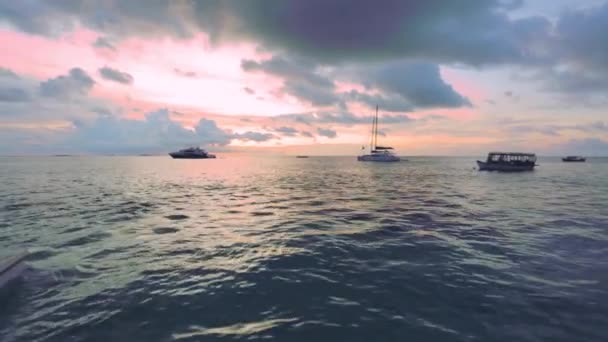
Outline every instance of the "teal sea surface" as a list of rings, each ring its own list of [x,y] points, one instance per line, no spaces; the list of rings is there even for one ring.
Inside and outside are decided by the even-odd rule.
[[[242,340],[291,341],[607,341],[608,337],[608,159],[589,158],[586,163],[562,163],[559,158],[539,158],[537,170],[523,173],[478,172],[473,158],[412,157],[407,161],[390,164],[356,162],[356,157],[277,157],[226,153],[213,160],[173,160],[166,156],[130,157],[109,156],[25,157],[0,157],[0,258],[27,249],[29,267],[21,279],[0,291],[0,341],[219,341]]]

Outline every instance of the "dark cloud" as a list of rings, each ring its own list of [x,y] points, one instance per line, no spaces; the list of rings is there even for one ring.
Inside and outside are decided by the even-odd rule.
[[[452,120],[447,117],[443,115],[433,114],[429,114],[431,115],[425,115],[425,116],[421,118],[416,120],[417,121],[424,122],[437,121],[441,121]]]
[[[505,11],[513,9],[513,1],[491,0],[473,0],[458,4],[439,0],[421,1],[413,0],[389,0],[378,3],[343,0],[330,1],[318,0],[301,1],[257,0],[244,3],[237,1],[222,1],[221,13],[234,19],[230,23],[213,19],[219,14],[218,6],[209,2],[195,2],[197,17],[203,28],[216,40],[247,38],[259,41],[269,48],[289,51],[296,55],[308,56],[325,61],[361,60],[378,58],[421,57],[443,62],[455,62],[477,65],[518,61],[531,58],[535,51],[529,46],[541,35],[545,35],[549,28],[549,22],[541,18],[510,19]]]
[[[301,132],[301,136],[312,138],[314,137],[312,133],[306,131],[302,131],[304,132]]]
[[[113,115],[112,109],[111,111],[110,109],[103,107],[93,107],[92,109],[91,107],[91,112],[98,114],[100,116],[109,116]]]
[[[128,73],[124,72],[106,66],[99,69],[98,70],[101,77],[107,80],[123,84],[132,84],[134,80],[132,75]]]
[[[580,131],[588,133],[604,133],[608,132],[608,124],[602,121],[596,121],[594,122],[581,124],[569,125],[552,125],[555,129],[562,130],[573,130]]]
[[[440,0],[386,0],[377,3],[345,0],[251,0],[244,3],[237,0],[213,1],[111,1],[105,2],[66,0],[58,1],[42,0],[34,2],[3,2],[0,6],[0,20],[29,33],[53,36],[82,26],[99,32],[115,39],[123,39],[130,36],[189,38],[202,30],[210,35],[212,45],[232,41],[253,41],[274,57],[263,61],[243,60],[243,70],[264,72],[282,77],[286,82],[282,91],[316,106],[343,105],[335,92],[332,78],[327,77],[326,67],[341,67],[345,65],[360,65],[363,79],[383,92],[398,94],[414,108],[468,106],[470,101],[454,91],[439,75],[437,63],[475,66],[513,64],[533,66],[553,64],[562,56],[589,64],[606,65],[604,53],[588,54],[590,42],[605,42],[601,35],[607,6],[600,7],[594,12],[573,12],[560,17],[555,27],[546,17],[512,17],[509,12],[521,6],[520,0],[470,0],[463,4]],[[401,110],[408,107],[405,103],[391,104],[386,100],[382,107]],[[387,66],[373,67],[366,74],[367,62],[388,62]],[[362,95],[358,98],[365,103],[377,101]],[[426,61],[422,63],[390,62],[395,61]],[[582,28],[575,28],[579,20],[583,22]]]
[[[608,1],[601,5],[580,9],[566,9],[558,18],[552,30],[552,36],[544,41],[545,49],[552,57],[551,62],[540,66],[532,72],[532,76],[526,77],[521,81],[540,81],[543,85],[543,90],[564,94],[571,98],[570,100],[582,103],[591,97],[608,92],[608,42],[605,38],[604,32],[608,29]]]
[[[0,67],[0,77],[18,79],[19,77],[16,73],[9,69]]]
[[[248,60],[243,60],[241,65],[244,71],[255,71],[268,73],[282,78],[284,82],[281,91],[315,106],[326,106],[337,105],[342,108],[346,107],[346,101],[353,101],[365,103],[370,107],[380,105],[386,110],[396,112],[410,111],[417,107],[450,107],[471,106],[469,100],[455,92],[451,86],[442,80],[438,66],[433,64],[404,61],[372,66],[360,65],[355,67],[351,66],[344,69],[336,68],[332,70],[335,77],[362,83],[370,89],[375,89],[383,93],[371,95],[353,90],[346,93],[336,93],[334,82],[327,77],[318,73],[319,65],[299,57],[291,59],[286,57],[275,56],[270,59],[259,62]]]
[[[276,138],[273,134],[267,133],[256,132],[250,131],[248,131],[244,133],[236,133],[231,136],[234,140],[235,139],[246,141],[262,142]]]
[[[471,106],[470,101],[456,92],[453,88],[442,79],[437,65],[425,63],[407,62],[393,62],[367,68],[363,68],[359,71],[357,76],[361,82],[369,88],[375,88],[390,94],[398,95],[405,99],[413,106],[422,108],[437,107],[454,107]],[[402,107],[407,107],[404,102]]]
[[[66,32],[71,32],[81,26],[97,31],[104,32],[113,37],[120,38],[131,36],[154,37],[170,35],[174,37],[186,38],[191,36],[197,29],[194,23],[190,5],[185,1],[166,1],[162,0],[148,1],[144,0],[122,1],[61,0],[41,0],[37,1],[0,1],[0,20],[5,22],[27,33],[56,37]]]
[[[204,144],[225,145],[229,143],[233,137],[232,133],[226,130],[220,129],[215,122],[216,121],[205,119],[200,119],[198,123],[195,128],[196,136],[200,139],[200,143]]]
[[[40,34],[48,36],[56,36],[67,31],[75,29],[74,20],[71,20],[72,13],[70,13],[68,6],[60,6],[60,2],[44,1],[26,2],[28,1],[2,1],[0,4],[0,20],[7,22],[19,29],[25,32],[35,34]]]
[[[589,70],[580,65],[569,70],[559,70],[559,67],[549,67],[536,73],[537,74],[531,76],[531,80],[543,82],[543,89],[547,91],[586,97],[600,93],[604,94],[608,89],[608,72],[593,68]]]
[[[520,95],[510,90],[504,92],[504,96],[508,98],[512,101],[515,102],[519,102],[520,100]]]
[[[338,124],[350,126],[350,125],[365,124],[371,124],[372,120],[372,113],[367,116],[358,116],[348,112],[322,112],[317,113],[313,113],[284,114],[273,118],[278,121],[293,121],[309,125],[314,124]],[[380,123],[383,124],[398,124],[407,123],[414,120],[406,115],[393,115],[381,114]]]
[[[470,101],[454,91],[452,87],[443,81],[439,72],[439,67],[433,64],[408,62],[394,62],[382,65],[370,66],[351,67],[345,70],[333,70],[336,76],[363,83],[369,88],[378,90],[384,93],[371,95],[353,90],[346,93],[337,93],[334,88],[334,82],[327,77],[320,75],[315,71],[319,66],[300,58],[292,60],[282,57],[276,57],[260,62],[248,60],[242,61],[242,68],[246,71],[260,71],[282,77],[284,81],[283,92],[315,106],[324,106],[339,105],[345,108],[344,101],[353,101],[365,103],[370,107],[380,105],[386,110],[396,112],[410,111],[417,107],[450,107],[471,106]]]
[[[488,66],[497,64],[522,66],[538,72],[537,81],[544,82],[547,90],[583,96],[605,94],[608,89],[608,41],[604,37],[608,22],[608,3],[585,10],[574,9],[563,12],[553,24],[545,18],[511,15],[510,11],[520,5],[522,1],[488,0],[471,0],[464,3],[439,0],[387,0],[374,3],[366,2],[310,0],[190,1],[115,1],[41,0],[37,1],[0,1],[0,26],[9,25],[29,33],[55,37],[81,27],[91,29],[119,41],[129,36],[189,38],[201,30],[210,33],[212,44],[241,40],[253,41],[274,58],[257,61],[243,61],[243,69],[276,75],[285,81],[280,91],[317,106],[337,105],[338,111],[315,114],[295,114],[287,120],[306,123],[369,124],[369,118],[349,114],[345,101],[355,101],[372,107],[378,103],[384,111],[404,112],[418,108],[471,106],[470,101],[456,91],[440,77],[438,65]],[[81,69],[73,69],[70,73],[40,83],[39,92],[50,100],[87,95],[96,82]],[[333,83],[351,77],[367,86],[366,92],[337,93]],[[21,89],[32,97],[38,99],[36,90],[11,84],[7,89]],[[382,114],[381,123],[390,123],[390,117]],[[14,74],[0,69],[0,76]],[[342,73],[351,66],[353,73]],[[571,101],[576,106],[583,102]]]
[[[63,75],[49,79],[40,83],[40,92],[43,96],[59,98],[68,98],[76,96],[84,96],[89,92],[95,83],[95,82],[83,69],[77,68],[72,68],[67,75]]]
[[[0,3],[0,20],[28,33],[56,36],[81,26],[119,38],[131,36],[151,37],[168,36],[188,39],[201,30],[209,34],[213,43],[248,40],[259,42],[266,50],[288,52],[293,55],[304,56],[327,63],[402,58],[420,58],[442,63],[462,63],[475,66],[502,63],[530,63],[546,56],[538,42],[548,38],[552,26],[547,19],[536,17],[512,19],[508,13],[519,6],[522,1],[488,0],[469,0],[464,3],[448,2],[441,0],[387,0],[379,2],[340,0],[252,0],[244,2],[237,0],[211,1],[146,1],[142,0],[116,1],[41,0],[37,1],[5,1]]]
[[[330,88],[334,88],[334,83],[326,77],[322,76],[315,72],[316,65],[305,60],[296,58],[292,60],[278,56],[273,56],[272,58],[259,62],[251,60],[244,60],[241,62],[241,66],[244,71],[262,71],[266,73],[275,75],[293,81],[305,82],[310,85],[319,87]]]
[[[347,100],[359,102],[366,104],[368,107],[372,108],[377,105],[386,111],[393,112],[408,112],[414,109],[410,102],[402,97],[393,95],[389,96],[382,95],[378,94],[371,95],[353,90],[349,92],[344,94],[343,94]]]
[[[305,82],[300,82],[288,80],[286,81],[282,90],[286,93],[314,106],[328,106],[336,104],[339,102],[340,98],[332,89],[314,86]]]
[[[66,74],[42,81],[27,75],[13,75],[6,77],[0,77],[0,97],[2,101],[0,112],[4,122],[24,123],[36,125],[51,121],[55,122],[68,121],[73,119],[86,120],[92,118],[94,113],[89,108],[105,107],[110,108],[116,107],[107,100],[88,96],[95,82],[83,70],[75,68]]]
[[[289,58],[278,56],[274,56],[271,58],[263,61],[243,60],[240,65],[244,71],[253,72],[262,72],[282,78],[284,82],[281,91],[315,106],[327,106],[335,104],[339,101],[339,97],[334,91],[334,82],[328,78],[317,73],[317,65],[307,60],[300,58]]]
[[[255,94],[255,90],[252,89],[248,87],[244,87],[243,90],[245,92],[248,94],[253,95]]]
[[[337,137],[337,131],[330,129],[319,128],[321,127],[317,128],[317,133],[321,136],[327,137],[332,139]]]
[[[161,134],[163,127],[159,128],[153,127],[153,123],[146,120],[141,121],[121,119],[113,115],[104,108],[100,108],[97,112],[99,114],[93,122],[89,123],[78,121],[73,122],[76,130],[69,139],[71,144],[78,144],[87,151],[96,150],[101,150],[105,152],[118,149],[118,153],[124,148],[131,148],[145,145],[151,143],[145,141],[146,136],[146,132]]]
[[[92,45],[93,47],[101,49],[108,49],[114,51],[116,50],[115,46],[111,43],[109,39],[105,37],[98,37]]]
[[[246,141],[253,141],[260,142],[269,140],[275,138],[275,136],[269,133],[265,133],[250,131],[242,133],[234,133],[228,130],[225,130],[218,127],[215,121],[202,118],[195,127],[194,131],[196,135],[198,143],[214,145],[227,145],[231,140],[236,139]],[[165,109],[160,111],[153,112],[146,115],[147,121],[151,121],[152,118],[155,122],[165,123],[169,123],[172,125],[177,125],[181,130],[185,130],[181,125],[174,122],[169,119]]]
[[[595,131],[608,132],[608,124],[604,123],[606,122],[599,121],[595,121],[597,122],[592,123],[587,126],[585,126],[586,128],[587,129]]]
[[[30,97],[28,93],[23,89],[11,87],[5,88],[0,88],[0,102],[24,102],[29,101]]]
[[[127,152],[155,150],[165,150],[187,145],[224,145],[230,142],[230,133],[220,129],[212,120],[200,119],[194,131],[183,128],[179,123],[171,120],[167,109],[160,109],[145,114],[145,120],[135,120],[119,118],[115,115],[99,115],[91,124],[75,122],[76,130],[69,136],[67,144],[71,146],[77,146],[87,152],[105,153],[110,152],[122,153]]]
[[[602,71],[606,72],[608,57],[608,41],[605,36],[605,32],[608,32],[608,1],[600,5],[595,7],[584,9],[571,9],[564,12],[559,18],[555,27],[556,44],[557,56],[563,60],[586,66],[588,68],[596,68]]]
[[[99,114],[95,120],[89,123],[74,121],[75,131],[70,134],[66,142],[67,146],[75,146],[87,152],[104,153],[130,153],[150,151],[164,151],[188,145],[219,146],[227,145],[234,139],[259,142],[275,138],[273,134],[249,131],[244,133],[234,133],[229,130],[220,128],[215,121],[203,118],[199,120],[193,130],[184,128],[181,124],[171,119],[169,110],[165,108],[146,113],[144,120],[136,120],[120,118],[104,108],[100,108]]]
[[[176,74],[183,77],[192,78],[197,78],[198,76],[197,72],[184,70],[177,68],[175,68],[173,69]]]
[[[275,132],[280,133],[285,136],[291,136],[289,137],[295,136],[298,132],[299,131],[291,127],[284,126],[273,129]]]

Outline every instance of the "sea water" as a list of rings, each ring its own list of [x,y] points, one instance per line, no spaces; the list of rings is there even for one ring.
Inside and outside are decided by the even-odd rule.
[[[213,160],[173,160],[168,157],[0,157],[0,257],[28,249],[30,269],[20,282],[0,291],[0,341],[215,341],[244,340],[301,341],[608,341],[608,159],[589,158],[587,163],[563,163],[557,158],[540,158],[536,171],[521,173],[492,173],[475,171],[475,158],[414,157],[405,162],[386,164],[357,162],[355,157],[314,157],[303,159],[226,153]]]

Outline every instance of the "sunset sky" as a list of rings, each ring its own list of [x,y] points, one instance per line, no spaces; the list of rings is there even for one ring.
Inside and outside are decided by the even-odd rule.
[[[361,1],[341,0],[276,0],[174,1],[0,0],[0,154],[111,153],[162,153],[197,144],[213,151],[263,151],[333,155],[356,155],[369,140],[374,106],[380,105],[380,143],[394,146],[399,155],[482,155],[491,150],[519,150],[554,155],[567,154],[608,155],[608,1],[533,0],[410,0]]]

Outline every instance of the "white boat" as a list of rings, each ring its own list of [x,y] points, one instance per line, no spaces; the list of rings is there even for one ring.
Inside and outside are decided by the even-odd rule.
[[[0,261],[0,288],[4,287],[8,283],[20,277],[23,272],[27,267],[25,260],[29,253],[24,252],[17,255],[1,260]]]
[[[507,152],[490,152],[485,162],[477,160],[478,168],[481,171],[500,171],[507,172],[528,171],[532,171],[536,165],[536,155],[531,153]]]
[[[386,146],[377,146],[378,128],[378,106],[376,106],[376,112],[372,124],[372,131],[370,147],[370,153],[358,156],[357,159],[358,161],[381,162],[397,162],[401,159],[392,152],[393,148]]]
[[[176,152],[169,153],[170,156],[175,159],[213,159],[217,157],[198,147],[191,147],[189,148],[183,149]]]
[[[359,161],[382,162],[396,162],[400,161],[400,158],[392,153],[393,152],[385,151],[381,151],[373,150],[370,154],[362,155],[357,157],[358,162]]]
[[[562,161],[565,162],[585,162],[586,160],[586,158],[581,156],[569,156],[562,158]]]

